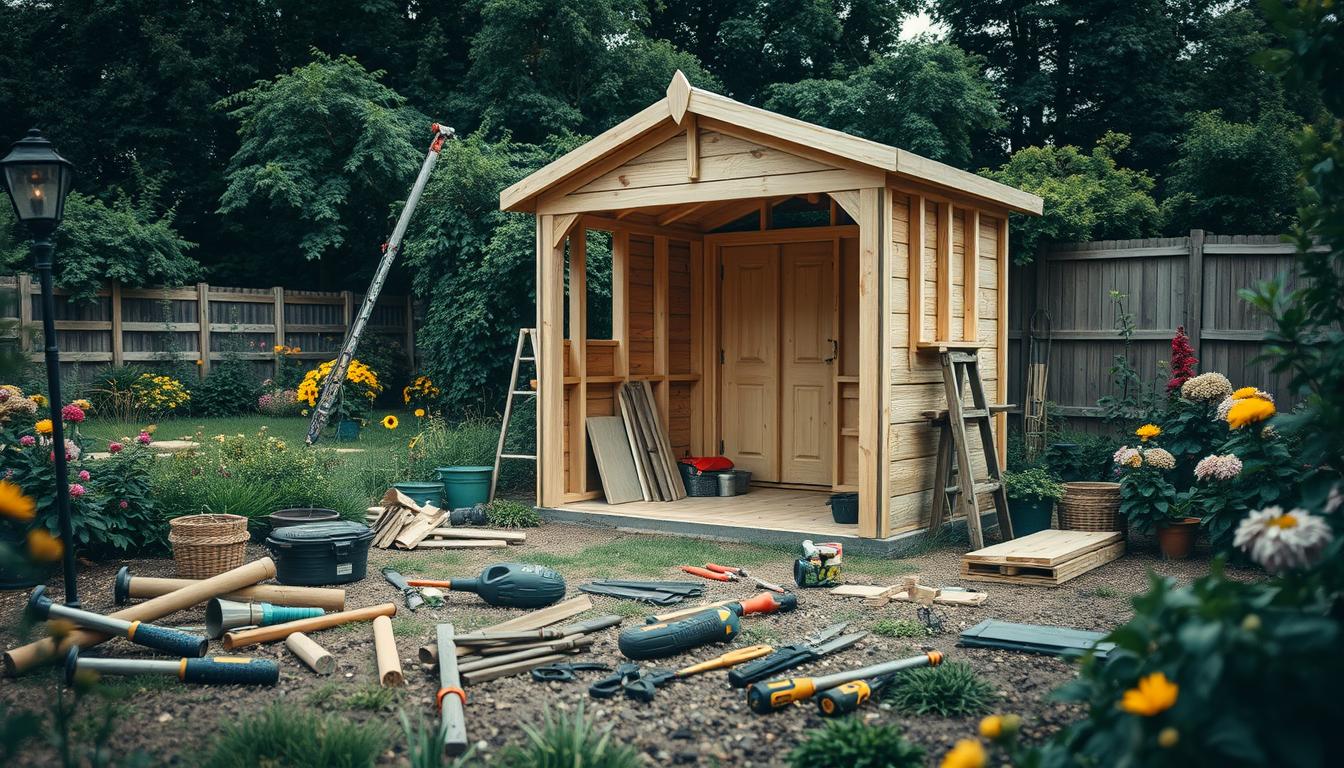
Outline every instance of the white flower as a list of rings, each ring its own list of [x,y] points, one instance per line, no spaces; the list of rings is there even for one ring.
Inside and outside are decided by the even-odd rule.
[[[1218,455],[1214,454],[1201,459],[1195,467],[1194,474],[1200,480],[1230,480],[1239,475],[1243,467],[1241,460],[1235,454]]]
[[[1332,513],[1344,505],[1344,491],[1341,491],[1341,485],[1337,483],[1330,489],[1324,508],[1324,512],[1328,514]]]
[[[1123,445],[1113,453],[1113,462],[1119,466],[1126,466],[1135,467],[1140,465],[1143,460],[1139,451],[1126,445]]]
[[[1229,393],[1220,403],[1217,408],[1217,420],[1226,422],[1228,413],[1230,412],[1231,408],[1237,401]]]
[[[1175,468],[1176,462],[1175,457],[1165,449],[1155,447],[1150,448],[1143,452],[1143,461],[1149,465],[1161,469],[1169,470]]]
[[[1280,506],[1272,506],[1252,513],[1241,522],[1236,531],[1233,542],[1235,546],[1247,552],[1253,560],[1272,573],[1309,566],[1332,539],[1331,529],[1322,519],[1297,508],[1285,513]]]
[[[1210,403],[1230,395],[1233,389],[1229,380],[1222,373],[1210,372],[1193,377],[1182,384],[1180,392],[1181,396],[1188,400],[1199,402]]]

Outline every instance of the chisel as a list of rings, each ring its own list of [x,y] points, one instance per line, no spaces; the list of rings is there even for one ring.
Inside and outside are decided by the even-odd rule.
[[[870,666],[819,677],[807,677],[758,682],[748,688],[747,703],[754,712],[765,714],[782,708],[793,702],[807,699],[819,692],[856,680],[924,666],[936,666],[942,662],[942,654],[937,651],[931,651],[924,655],[903,659],[894,660]]]
[[[114,618],[56,603],[45,595],[46,586],[37,586],[31,594],[26,608],[32,616],[42,619],[64,619],[80,627],[124,638],[138,645],[175,656],[199,658],[206,654],[208,643],[207,638],[151,624]]]
[[[728,608],[739,616],[762,613],[788,612],[797,609],[797,598],[793,595],[776,596],[769,593],[761,593],[749,599],[737,601],[727,601],[698,608],[693,608],[660,616],[650,616],[645,618],[645,624],[653,624],[693,615],[719,607]]]
[[[78,647],[72,647],[66,657],[66,685],[72,684],[79,671],[94,671],[101,674],[124,675],[154,674],[178,677],[183,683],[200,684],[238,684],[275,685],[280,677],[277,662],[268,659],[220,656],[203,658],[183,658],[175,660],[154,660],[90,657],[80,658]]]

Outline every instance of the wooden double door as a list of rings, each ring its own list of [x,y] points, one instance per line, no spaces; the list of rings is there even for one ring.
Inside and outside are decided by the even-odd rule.
[[[757,481],[828,486],[833,484],[835,361],[837,356],[835,258],[833,241],[723,246],[721,252],[723,269],[721,297],[721,433],[725,455]]]

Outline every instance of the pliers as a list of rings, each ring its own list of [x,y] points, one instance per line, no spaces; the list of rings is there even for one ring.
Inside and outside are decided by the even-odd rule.
[[[611,669],[609,665],[595,662],[577,662],[573,663],[554,663],[538,667],[531,670],[532,681],[541,682],[555,681],[560,682],[568,682],[576,679],[576,672],[589,670],[596,671],[607,671]]]

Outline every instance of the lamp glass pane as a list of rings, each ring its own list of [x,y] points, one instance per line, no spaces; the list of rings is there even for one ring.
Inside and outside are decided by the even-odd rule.
[[[25,221],[60,218],[62,204],[62,170],[60,165],[45,163],[6,166],[6,173],[8,186],[20,219]]]

